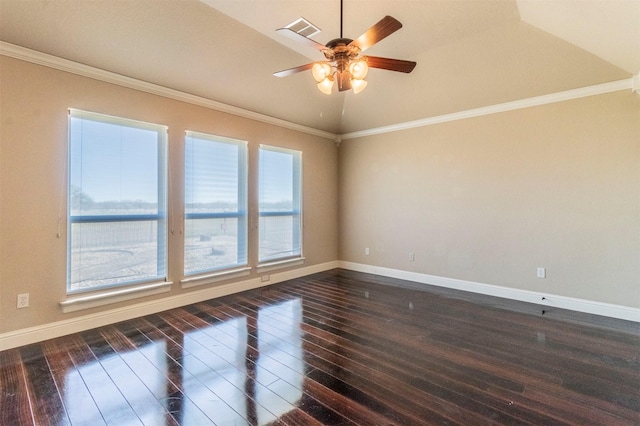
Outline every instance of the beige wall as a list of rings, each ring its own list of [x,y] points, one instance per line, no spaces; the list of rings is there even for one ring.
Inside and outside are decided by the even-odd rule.
[[[629,90],[615,93],[397,132],[345,141],[340,148],[340,260],[351,262],[633,307],[640,308],[640,97]],[[538,266],[547,267],[547,279],[535,278]],[[415,252],[415,261],[409,261],[409,252]],[[365,255],[365,247],[370,247],[370,255]]]
[[[167,125],[169,129],[170,187],[170,213],[179,218],[182,211],[183,139],[185,130],[195,130],[249,141],[250,175],[250,211],[255,213],[257,206],[256,178],[258,145],[262,143],[300,150],[303,154],[304,253],[307,267],[337,260],[337,148],[330,140],[246,119],[200,107],[0,56],[0,333],[53,322],[123,306],[126,302],[69,314],[62,314],[58,303],[65,298],[66,264],[66,182],[67,111],[69,107]],[[182,277],[182,237],[177,233],[169,236],[169,279],[175,283],[171,292],[154,298],[170,297],[189,290],[180,290],[177,283]],[[16,298],[18,293],[30,293],[31,305],[28,309],[16,309]],[[255,232],[249,232],[250,249],[257,246]],[[61,238],[56,238],[58,217],[62,217]],[[257,254],[252,249],[249,263],[256,265]]]
[[[303,150],[305,267],[341,260],[640,308],[640,98],[627,91],[387,134],[345,141],[338,150],[329,140],[0,56],[0,334],[120,307],[128,302],[62,315],[58,303],[65,298],[66,243],[65,239],[67,108],[71,107],[168,125],[169,131],[171,183],[170,210],[177,218],[181,214],[183,137],[186,128],[250,141],[250,209],[256,209],[257,146],[262,143]],[[169,236],[170,280],[178,282],[182,265],[182,240],[180,235]],[[27,291],[31,296],[31,308],[16,310],[16,295]],[[169,298],[187,292],[174,285],[172,292],[149,299]],[[547,267],[547,279],[534,277],[536,266]],[[56,238],[58,218],[62,217],[61,238]],[[256,234],[251,232],[250,247],[255,247]],[[417,260],[409,262],[408,252],[414,252]],[[256,264],[255,250],[249,260]]]

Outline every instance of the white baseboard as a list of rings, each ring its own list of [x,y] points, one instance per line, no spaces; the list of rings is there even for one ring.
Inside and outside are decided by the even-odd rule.
[[[636,322],[640,322],[640,309],[636,308],[556,295],[511,288],[425,274],[350,262],[339,261],[339,267],[344,269],[361,272],[420,283],[492,296],[564,309]]]
[[[259,277],[221,285],[216,285],[196,291],[185,292],[178,295],[161,299],[137,303],[127,306],[97,313],[80,316],[69,319],[0,334],[0,351],[17,347],[98,327],[195,303],[273,284],[287,280],[301,277],[337,268],[340,266],[338,260],[321,264],[270,274],[269,281],[263,283]]]
[[[636,322],[640,322],[640,309],[587,300],[510,288],[499,286],[375,266],[341,261],[334,261],[270,274],[270,280],[263,283],[259,277],[221,285],[216,285],[195,291],[186,292],[175,296],[136,304],[78,317],[0,334],[0,351],[98,327],[195,303],[273,284],[337,268],[411,281],[417,283],[431,285],[531,303]]]

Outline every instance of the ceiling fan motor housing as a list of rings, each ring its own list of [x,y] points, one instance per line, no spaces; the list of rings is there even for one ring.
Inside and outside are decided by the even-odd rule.
[[[361,51],[359,47],[349,44],[354,40],[346,38],[337,38],[330,41],[326,44],[327,49],[323,51],[325,57],[328,61],[335,62],[335,67],[338,72],[342,72],[346,70],[350,62],[358,57]]]

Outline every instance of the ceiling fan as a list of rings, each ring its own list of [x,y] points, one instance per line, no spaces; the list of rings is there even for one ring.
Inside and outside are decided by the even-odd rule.
[[[342,31],[342,0],[340,0],[340,37],[332,40],[323,45],[288,28],[282,28],[275,30],[289,38],[307,45],[318,50],[324,54],[326,60],[299,66],[274,73],[274,76],[283,77],[311,69],[319,89],[326,94],[331,94],[333,84],[337,82],[339,92],[353,89],[354,93],[358,93],[364,89],[367,84],[365,79],[369,67],[400,72],[409,73],[416,67],[416,62],[372,56],[360,56],[364,51],[401,28],[402,24],[392,16],[386,16],[356,39],[343,38]]]

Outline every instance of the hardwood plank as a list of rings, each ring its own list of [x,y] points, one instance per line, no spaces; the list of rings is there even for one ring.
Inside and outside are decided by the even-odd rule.
[[[541,315],[538,306],[470,295],[446,289],[408,289],[406,282],[349,271],[335,270],[179,308],[0,353],[0,424],[163,424],[170,425],[247,424],[296,425],[551,424],[640,425],[640,326],[556,311],[550,316]]]
[[[178,372],[179,376],[174,379],[178,383],[184,398],[182,401],[185,405],[184,413],[187,417],[182,417],[181,421],[186,422],[195,421],[202,413],[208,418],[207,423],[232,421],[238,424],[247,424],[246,420],[242,418],[242,414],[235,411],[220,398],[209,386],[212,380],[211,376],[207,374],[206,364],[203,369],[198,359],[183,345],[178,346],[174,345],[171,352],[180,354],[179,360],[167,359],[170,369]],[[162,319],[158,315],[151,316],[151,324],[158,328],[158,330],[173,342],[184,340],[184,334],[179,330],[176,318],[172,316],[172,312],[166,312]],[[197,376],[202,373],[202,377]]]
[[[305,345],[305,353],[310,355],[305,359],[307,363],[314,365],[317,369],[307,377],[326,374],[332,377],[335,383],[340,383],[340,388],[347,389],[351,398],[362,400],[365,404],[376,411],[385,412],[393,418],[403,418],[403,423],[408,424],[412,421],[404,417],[419,413],[424,418],[434,419],[439,418],[441,422],[452,422],[446,416],[448,412],[456,411],[458,418],[464,418],[464,424],[480,422],[480,418],[474,417],[471,413],[452,406],[446,406],[446,400],[440,402],[432,395],[425,399],[413,393],[411,401],[403,401],[403,394],[412,394],[412,389],[410,383],[412,376],[407,376],[406,381],[399,381],[395,378],[405,373],[396,366],[387,368],[388,375],[380,374],[383,369],[374,358],[369,357],[361,364],[353,361],[358,358],[358,353],[352,350],[352,342],[345,341],[335,345],[337,337],[328,333],[324,333],[326,339],[315,345]],[[323,334],[323,330],[316,330],[302,326],[307,333],[304,338],[308,342],[312,342],[314,335]],[[388,406],[383,408],[379,402],[371,399],[368,394],[375,395],[379,398],[389,400]],[[395,412],[398,407],[403,405],[407,408],[404,413]],[[324,349],[335,346],[338,352],[331,352]],[[322,382],[317,376],[314,380],[325,383],[330,379],[326,376]],[[425,404],[426,411],[416,404]],[[375,381],[368,380],[375,376]],[[349,383],[343,381],[348,378]],[[395,394],[400,389],[401,393]]]
[[[248,337],[246,323],[240,322],[233,330],[244,337],[241,345],[236,346],[235,351],[230,352],[224,351],[221,343],[201,331],[191,346],[191,354],[195,357],[192,361],[194,365],[200,364],[199,371],[207,370],[219,377],[211,386],[216,388],[215,392],[231,407],[235,407],[238,412],[245,411],[247,406],[255,406],[258,417],[246,419],[252,422],[265,419],[275,420],[278,414],[294,408],[285,400],[247,374],[246,365],[255,365],[246,349],[248,345],[247,341]],[[201,327],[205,327],[208,323],[184,311],[179,314],[169,313],[175,321],[174,326],[182,330],[199,331]],[[254,392],[262,395],[262,399],[258,400],[246,392],[247,385],[256,390]],[[238,362],[240,357],[249,361]],[[246,407],[240,411],[239,406]]]
[[[167,379],[167,386],[166,397],[162,397],[160,401],[165,404],[169,413],[181,424],[209,424],[212,420],[204,413],[209,409],[205,407],[201,408],[197,406],[197,398],[193,401],[185,392],[196,392],[205,398],[208,394],[202,388],[198,387],[191,375],[184,371],[181,363],[183,359],[183,348],[175,341],[169,338],[149,322],[147,317],[133,321],[137,331],[130,331],[127,335],[136,345],[151,364],[160,372],[165,372]],[[164,356],[158,357],[156,351],[148,352],[148,341],[164,346]],[[175,337],[181,342],[180,335]]]
[[[299,408],[296,408],[286,413],[273,423],[274,426],[279,425],[304,426],[320,426],[324,424],[312,417],[304,411]]]
[[[99,358],[102,366],[139,418],[143,424],[179,424],[168,412],[136,373],[136,366],[142,371],[146,371],[147,365],[136,365],[136,362],[141,360],[136,351],[123,349],[120,345],[111,345],[104,337],[105,335],[114,337],[114,332],[109,332],[110,326],[93,331],[90,346],[94,354],[103,353]],[[85,340],[88,340],[85,333]],[[130,364],[134,365],[133,369]]]
[[[370,393],[378,393],[382,399],[392,397],[392,406],[402,405],[401,398],[412,390],[407,387],[407,381],[403,382],[397,379],[403,372],[395,358],[389,358],[386,362],[378,359],[378,354],[372,355],[370,350],[364,346],[360,351],[357,345],[344,339],[321,330],[303,325],[304,337],[304,345],[307,362],[326,372],[339,372],[336,376],[343,379],[347,376],[353,376],[352,380],[358,383]],[[420,400],[419,395],[411,394],[412,399],[405,402],[412,408],[407,412],[416,411],[414,404]],[[433,403],[433,399],[429,398],[429,402]],[[401,388],[401,392],[396,393]]]
[[[500,342],[492,342],[489,344],[476,336],[465,336],[465,338],[456,337],[459,341],[463,341],[467,346],[463,347],[467,350],[471,350],[479,348],[489,348],[493,349]],[[538,372],[544,371],[544,366],[549,365],[544,359],[549,351],[546,351],[540,354],[540,359],[539,363],[535,364],[533,369]],[[610,370],[601,368],[596,374],[605,377],[611,381],[615,380],[615,374]],[[621,395],[628,389],[624,389],[624,384],[627,380],[634,381],[626,375],[621,377],[616,381],[618,385],[622,383],[623,387],[619,390]],[[514,357],[516,364],[522,365],[523,353],[517,353]],[[549,374],[556,375],[565,370],[563,365],[559,365]],[[445,333],[441,333],[443,338],[439,339],[444,343],[451,343],[451,339],[449,335]],[[508,347],[511,355],[513,355],[515,342],[513,342],[508,345],[502,345],[499,347]],[[586,366],[584,371],[593,371],[592,366]],[[537,348],[527,348],[529,356],[532,349],[536,352]],[[562,354],[555,354],[555,358],[562,359]],[[475,337],[478,341],[471,343],[468,341]],[[491,357],[496,358],[498,354],[492,352]],[[577,360],[573,359],[569,360],[575,364]],[[583,364],[578,362],[577,366],[579,367]],[[613,380],[608,377],[613,376]],[[461,333],[459,330],[457,334]]]
[[[25,374],[18,350],[14,349],[0,352],[0,424],[5,425],[15,424],[26,425],[35,424],[28,395],[27,386],[27,382],[25,378]]]
[[[39,425],[69,425],[70,421],[68,417],[56,385],[43,352],[40,344],[33,344],[20,348],[20,354],[27,383],[27,388],[33,413],[35,423]]]
[[[102,425],[106,424],[87,387],[76,368],[68,352],[67,339],[62,338],[48,341],[42,343],[44,353],[49,363],[53,377],[60,392],[60,396],[72,424],[81,424]]]
[[[73,339],[68,339],[68,346],[77,371],[81,379],[85,383],[102,415],[103,419],[108,425],[131,424],[142,424],[142,423],[130,406],[128,402],[113,382],[96,357],[81,334],[73,335]]]
[[[338,403],[336,402],[341,399],[341,395],[326,389],[326,386],[316,387],[313,381],[305,380],[303,385],[300,390],[306,393],[311,401],[318,402],[320,406],[325,407],[323,416],[327,416],[327,401],[331,401],[332,406]],[[282,374],[282,369],[287,367],[281,364],[281,358],[287,354],[280,352],[277,358],[272,355],[267,354],[266,356],[271,358],[272,363],[267,366],[272,372]],[[352,420],[357,422],[362,421],[361,416],[362,416],[361,409],[357,407],[359,405],[351,403],[344,406],[349,407],[350,413],[347,417],[356,417]],[[260,354],[261,361],[265,356],[264,351],[258,347],[254,347],[255,352]],[[263,334],[265,331],[263,327],[259,331],[256,327],[252,332]],[[369,411],[369,421],[374,421],[375,414]],[[206,318],[205,312],[200,312],[197,316],[200,318]],[[415,424],[415,418],[408,422],[402,424]],[[373,400],[361,401],[362,402],[367,402],[373,406]],[[257,368],[264,368],[264,364],[260,362]],[[314,373],[306,373],[306,379],[309,379],[309,375]],[[360,399],[366,400],[366,395]],[[209,309],[212,313],[217,311]],[[330,414],[332,417],[336,414]],[[388,422],[390,425],[394,422]],[[400,418],[403,416],[395,416]],[[368,409],[372,408],[369,405]],[[277,363],[276,367],[273,366]]]

